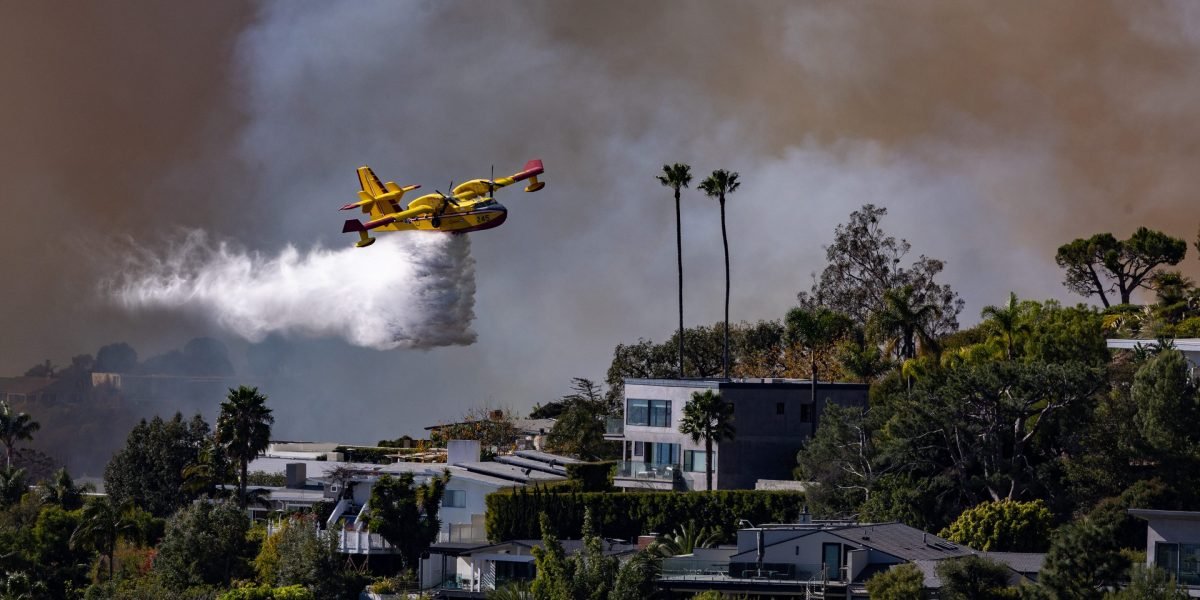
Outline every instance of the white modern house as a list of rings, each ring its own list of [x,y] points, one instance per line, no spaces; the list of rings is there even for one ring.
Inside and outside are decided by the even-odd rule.
[[[1200,597],[1200,511],[1186,511],[1138,509],[1129,509],[1129,514],[1147,521],[1146,565],[1162,568],[1172,575],[1191,597]]]
[[[447,449],[448,463],[404,463],[378,464],[295,458],[294,453],[284,457],[265,455],[249,463],[249,470],[286,475],[287,485],[283,488],[269,488],[271,510],[306,510],[321,502],[333,503],[333,509],[322,527],[337,536],[340,552],[352,555],[395,555],[394,549],[378,535],[368,530],[365,518],[373,484],[385,475],[398,476],[409,472],[419,484],[446,472],[450,474],[439,512],[442,527],[437,541],[478,545],[485,543],[484,519],[487,495],[499,490],[531,483],[565,480],[564,459],[534,451],[521,452],[527,456],[504,457],[508,462],[480,462],[480,444],[473,441],[451,441]],[[438,581],[443,576],[431,562],[423,576],[423,581]],[[252,515],[262,518],[271,513],[266,507],[251,507]]]
[[[758,480],[787,480],[792,478],[796,452],[814,432],[826,403],[831,402],[843,406],[866,406],[868,390],[867,384],[818,382],[815,404],[810,381],[789,379],[704,379],[692,380],[626,379],[624,388],[625,416],[608,422],[606,438],[622,442],[623,454],[615,479],[616,486],[631,489],[705,489],[705,471],[709,459],[714,463],[714,489],[754,489]],[[715,444],[713,458],[706,455],[703,440],[696,442],[678,430],[684,408],[695,392],[714,391],[734,407],[735,438]]]
[[[1180,350],[1194,368],[1200,364],[1200,338],[1178,338],[1170,341],[1175,350]],[[1147,348],[1157,344],[1158,340],[1150,339],[1107,339],[1107,347],[1111,350],[1135,350],[1140,347]]]

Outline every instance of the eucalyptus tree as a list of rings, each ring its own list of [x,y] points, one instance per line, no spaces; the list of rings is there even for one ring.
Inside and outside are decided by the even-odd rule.
[[[678,378],[684,377],[683,364],[684,343],[683,334],[683,274],[681,228],[681,209],[680,202],[681,188],[689,187],[692,177],[689,164],[676,163],[672,165],[663,165],[662,174],[657,176],[658,181],[664,186],[672,188],[674,193],[677,237],[678,302],[679,313],[678,360]]]
[[[691,399],[684,407],[683,416],[679,426],[679,432],[690,435],[695,444],[704,439],[705,453],[706,489],[710,491],[714,488],[712,482],[714,463],[713,444],[733,438],[736,432],[733,423],[733,405],[725,401],[719,394],[710,389],[703,392],[694,392]]]
[[[739,176],[737,172],[732,172],[722,169],[717,169],[698,186],[707,196],[717,198],[720,206],[722,237],[724,252],[725,274],[724,329],[723,360],[724,371],[723,377],[729,379],[729,308],[730,286],[730,274],[729,251],[725,213],[726,195],[735,192],[740,186]]]

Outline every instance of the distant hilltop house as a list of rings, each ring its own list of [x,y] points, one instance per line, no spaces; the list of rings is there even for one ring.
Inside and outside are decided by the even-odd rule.
[[[710,458],[705,455],[704,441],[694,442],[690,436],[679,431],[684,407],[695,392],[711,390],[733,405],[736,434],[732,439],[714,444],[714,489],[754,489],[759,480],[791,480],[797,452],[815,430],[826,402],[844,406],[867,406],[868,384],[818,382],[817,401],[813,404],[811,381],[791,379],[626,379],[624,387],[624,416],[608,420],[605,437],[622,443],[622,457],[614,483],[619,487],[630,489],[704,489],[706,465]]]
[[[491,410],[485,417],[429,426],[424,428],[435,443],[443,443],[450,439],[459,439],[465,435],[471,439],[483,439],[485,449],[494,452],[510,449],[523,450],[543,450],[546,436],[554,426],[556,419],[543,419],[509,418],[502,410]]]
[[[34,402],[52,402],[56,400],[67,391],[68,382],[48,377],[9,377],[0,379],[0,400],[11,403]]]

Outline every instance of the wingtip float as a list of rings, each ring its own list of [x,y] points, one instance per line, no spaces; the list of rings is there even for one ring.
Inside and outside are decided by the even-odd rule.
[[[543,161],[536,159],[527,162],[521,171],[507,177],[486,179],[473,179],[453,187],[448,195],[439,191],[421,196],[402,207],[401,200],[405,193],[420,188],[420,185],[400,186],[393,182],[382,183],[369,166],[358,167],[358,177],[361,189],[358,193],[358,201],[344,205],[341,210],[359,209],[371,219],[364,223],[358,219],[345,220],[342,233],[357,233],[359,237],[356,247],[367,247],[376,240],[368,234],[372,231],[434,231],[460,234],[498,227],[507,219],[507,209],[494,199],[495,190],[526,180],[525,192],[535,192],[545,188],[545,182],[539,181],[538,176],[544,173]]]

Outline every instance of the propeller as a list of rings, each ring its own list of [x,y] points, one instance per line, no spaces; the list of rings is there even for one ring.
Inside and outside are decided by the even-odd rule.
[[[448,205],[453,205],[457,208],[459,205],[454,196],[443,193],[439,190],[434,190],[444,201],[442,205],[436,210],[431,220],[431,223],[434,228],[440,228],[441,222],[441,217],[444,213]],[[453,191],[453,180],[450,181],[448,188],[449,190]]]
[[[445,201],[458,207],[458,203],[453,195],[449,195],[442,193],[439,189],[434,191],[439,194]],[[453,190],[453,180],[450,180],[448,189]]]
[[[490,170],[490,176],[488,181],[489,187],[488,199],[494,199],[495,186],[494,173],[494,164],[492,164]]]

